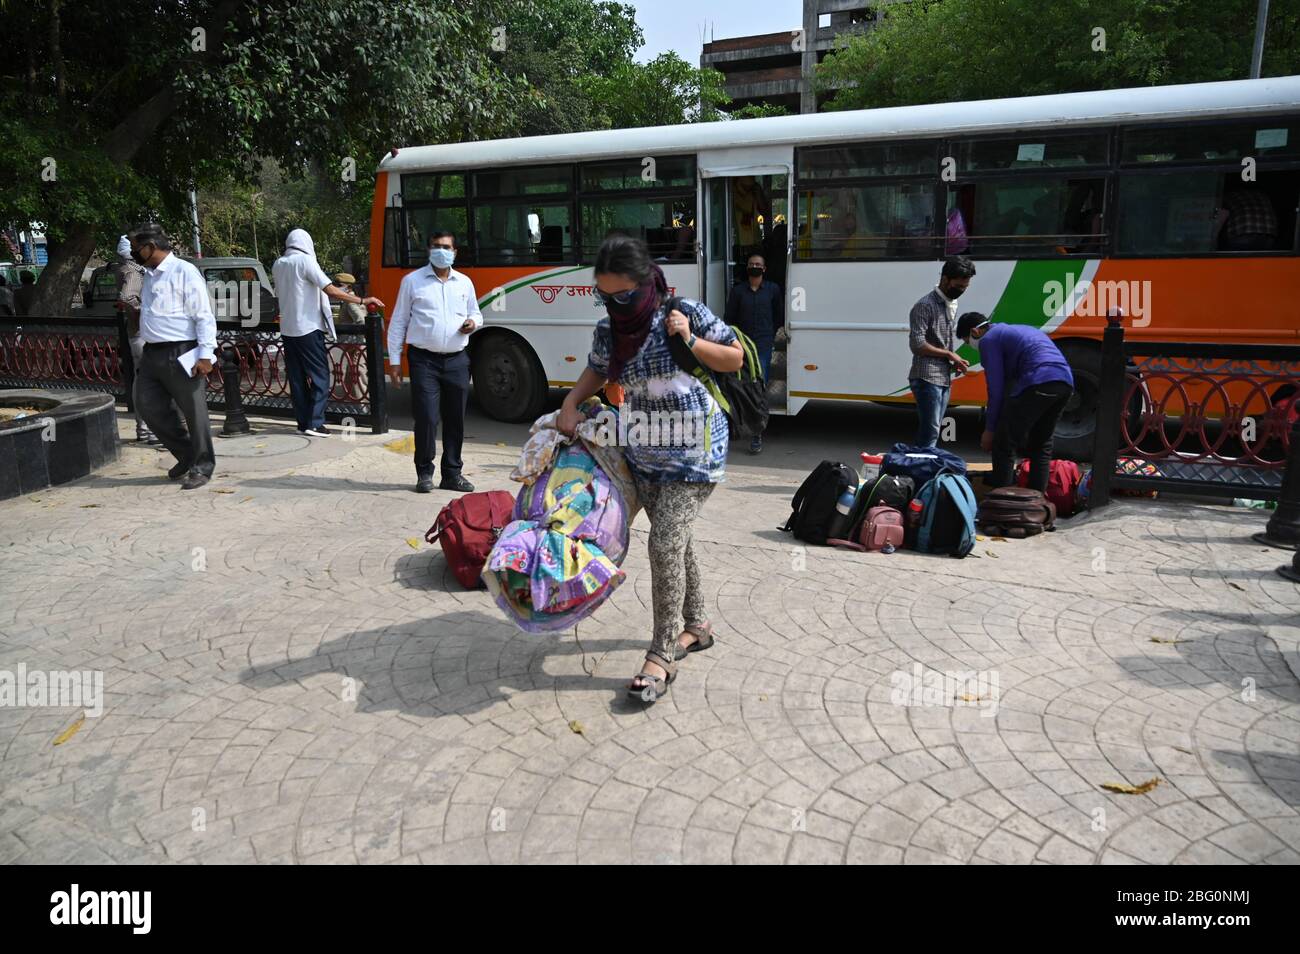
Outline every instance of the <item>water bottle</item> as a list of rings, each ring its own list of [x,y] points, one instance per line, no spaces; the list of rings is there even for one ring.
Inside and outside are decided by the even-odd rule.
[[[905,519],[905,546],[910,549],[915,549],[917,535],[922,519],[922,506],[919,500],[913,499],[909,504]]]
[[[880,476],[881,466],[883,462],[883,456],[870,454],[866,452],[861,453],[862,466],[860,472],[860,480],[863,485],[873,486]]]
[[[847,488],[841,495],[836,505],[836,513],[831,522],[828,534],[828,539],[844,539],[849,527],[849,517],[852,510],[855,498],[855,489]]]

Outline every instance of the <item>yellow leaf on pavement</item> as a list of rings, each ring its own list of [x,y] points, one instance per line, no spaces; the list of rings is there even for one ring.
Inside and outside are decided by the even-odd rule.
[[[1174,644],[1188,642],[1189,640],[1176,638],[1156,637],[1154,636],[1149,638],[1151,642],[1161,644]]]
[[[406,436],[386,443],[382,446],[395,453],[404,454],[410,454],[414,452],[415,448],[415,444],[413,435]]]
[[[568,726],[573,733],[578,734],[584,734],[585,728],[582,723],[576,720],[573,720],[568,723]]]
[[[1136,786],[1125,783],[1108,782],[1101,785],[1103,789],[1113,792],[1123,794],[1145,794],[1151,791],[1161,783],[1161,779],[1157,778],[1153,778]]]
[[[70,726],[61,733],[54,739],[53,744],[57,746],[63,744],[71,738],[83,725],[85,721],[85,715],[83,714]]]
[[[421,541],[417,538],[407,538],[406,542],[411,548],[416,550],[420,549]]]

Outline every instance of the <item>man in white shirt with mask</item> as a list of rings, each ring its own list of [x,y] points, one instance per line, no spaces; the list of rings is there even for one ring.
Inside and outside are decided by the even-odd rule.
[[[443,430],[442,476],[439,487],[464,493],[475,489],[462,473],[464,418],[470,382],[469,335],[484,324],[472,280],[451,268],[456,252],[454,233],[436,230],[430,237],[429,265],[404,276],[390,320],[388,335],[388,356],[392,386],[400,388],[403,345],[407,345],[411,380],[417,478],[416,493],[431,493],[437,428],[441,419]]]
[[[209,482],[216,464],[206,399],[207,374],[213,369],[216,344],[216,324],[206,284],[198,268],[174,255],[170,241],[161,226],[152,223],[138,227],[130,237],[131,258],[146,269],[140,296],[140,335],[144,342],[135,391],[144,421],[178,462],[167,474],[171,480],[183,479],[182,489],[195,489]],[[194,364],[188,372],[179,359],[194,352]]]
[[[330,371],[326,340],[334,341],[336,337],[329,298],[361,306],[371,303],[383,308],[383,303],[375,298],[363,299],[334,285],[318,264],[311,236],[304,229],[294,229],[287,235],[284,254],[272,266],[272,276],[280,312],[280,333],[298,432],[317,437],[330,435],[325,423],[325,411],[330,389]]]

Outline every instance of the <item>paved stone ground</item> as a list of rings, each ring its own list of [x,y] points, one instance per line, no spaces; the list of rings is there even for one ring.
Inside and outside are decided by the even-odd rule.
[[[1190,503],[1124,502],[1032,541],[983,541],[966,561],[901,553],[886,557],[796,547],[774,528],[788,512],[790,474],[745,463],[712,498],[697,529],[718,646],[690,657],[667,699],[648,710],[626,703],[622,689],[647,644],[651,616],[644,522],[638,522],[625,585],[575,636],[532,637],[512,629],[483,592],[462,592],[421,536],[448,494],[412,495],[410,462],[369,437],[309,445],[279,424],[252,438],[218,442],[220,476],[209,488],[185,494],[161,478],[169,460],[129,445],[120,464],[76,484],[0,504],[0,670],[103,669],[106,709],[57,746],[76,710],[0,707],[0,862],[756,862],[1185,863],[1300,862],[1300,697],[1296,587],[1273,574],[1283,555],[1249,542],[1260,513]],[[958,706],[902,706],[891,703],[892,675],[918,664],[937,672],[976,670],[998,677],[997,695]],[[468,447],[469,475],[483,488],[506,488],[515,449],[490,438]],[[1147,795],[1108,794],[1101,784],[1162,779]]]

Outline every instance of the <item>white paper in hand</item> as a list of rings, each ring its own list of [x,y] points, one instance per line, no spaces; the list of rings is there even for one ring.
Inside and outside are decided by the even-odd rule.
[[[196,363],[199,358],[199,348],[196,346],[195,348],[178,356],[177,359],[180,364],[188,376],[193,376],[193,370]]]

